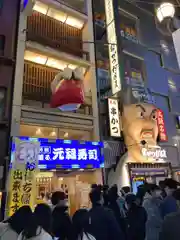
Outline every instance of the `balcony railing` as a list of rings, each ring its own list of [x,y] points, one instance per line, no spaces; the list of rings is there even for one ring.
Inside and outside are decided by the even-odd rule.
[[[28,17],[27,30],[27,40],[29,40],[34,41],[53,48],[73,55],[78,57],[83,58],[86,60],[89,60],[89,56],[88,52],[83,51],[82,36],[82,30],[68,25],[61,22],[57,20],[43,14],[35,11],[34,10],[32,15]]]
[[[51,90],[50,85],[55,76],[59,71],[59,70],[44,66],[34,63],[27,61],[25,61],[24,67],[24,71],[23,92],[23,104],[31,106],[40,106],[43,108],[49,107],[49,105],[51,94]],[[80,109],[76,111],[79,113],[88,115],[92,115],[91,97],[86,97],[86,104],[82,105]]]

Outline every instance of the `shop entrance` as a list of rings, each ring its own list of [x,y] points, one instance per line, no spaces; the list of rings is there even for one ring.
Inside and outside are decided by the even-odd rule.
[[[100,184],[102,183],[101,174],[101,170],[97,170],[91,171],[81,169],[78,171],[51,171],[41,172],[37,175],[36,184],[36,189],[37,199],[40,199],[41,195],[41,193],[47,194],[48,193],[52,193],[55,191],[63,191],[66,193],[68,200],[70,208],[69,208],[71,216],[77,209],[82,208],[90,208],[89,193],[91,188],[91,184],[96,183]]]
[[[168,163],[129,163],[128,166],[131,183],[132,189],[134,193],[136,193],[139,185],[140,185],[146,182],[148,183],[152,183],[159,184],[160,181],[163,180],[168,177],[171,177],[172,173],[171,169],[171,165]]]

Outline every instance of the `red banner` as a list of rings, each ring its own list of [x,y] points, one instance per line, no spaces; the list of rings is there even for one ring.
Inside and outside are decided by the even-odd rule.
[[[159,140],[162,141],[168,141],[168,138],[165,126],[164,117],[163,111],[159,109],[158,108],[157,115],[157,122],[159,133]]]

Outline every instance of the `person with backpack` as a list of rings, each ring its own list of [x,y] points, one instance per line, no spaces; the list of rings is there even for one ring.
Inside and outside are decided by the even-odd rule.
[[[81,235],[83,236],[82,240],[89,239],[85,236],[87,236],[92,240],[124,240],[124,235],[120,227],[117,222],[115,217],[113,213],[110,209],[104,207],[103,204],[103,191],[102,193],[101,188],[98,187],[96,188],[91,190],[90,195],[89,193],[90,200],[92,204],[92,208],[89,210],[87,218],[85,222],[84,223],[84,233]]]
[[[32,212],[29,206],[24,206],[20,208],[13,214],[13,215],[3,222],[0,223],[0,239],[3,240],[17,240],[20,233],[25,229],[26,229],[29,224],[32,217]]]

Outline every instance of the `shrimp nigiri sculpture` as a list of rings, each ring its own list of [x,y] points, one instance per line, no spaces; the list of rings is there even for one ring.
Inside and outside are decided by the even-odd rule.
[[[51,88],[52,94],[51,98],[50,105],[53,108],[58,108],[62,111],[72,111],[76,110],[84,103],[85,99],[84,94],[84,90],[83,81],[84,77],[82,73],[80,68],[75,68],[77,69],[73,70],[69,68],[65,68],[64,71],[57,74],[51,84]]]

